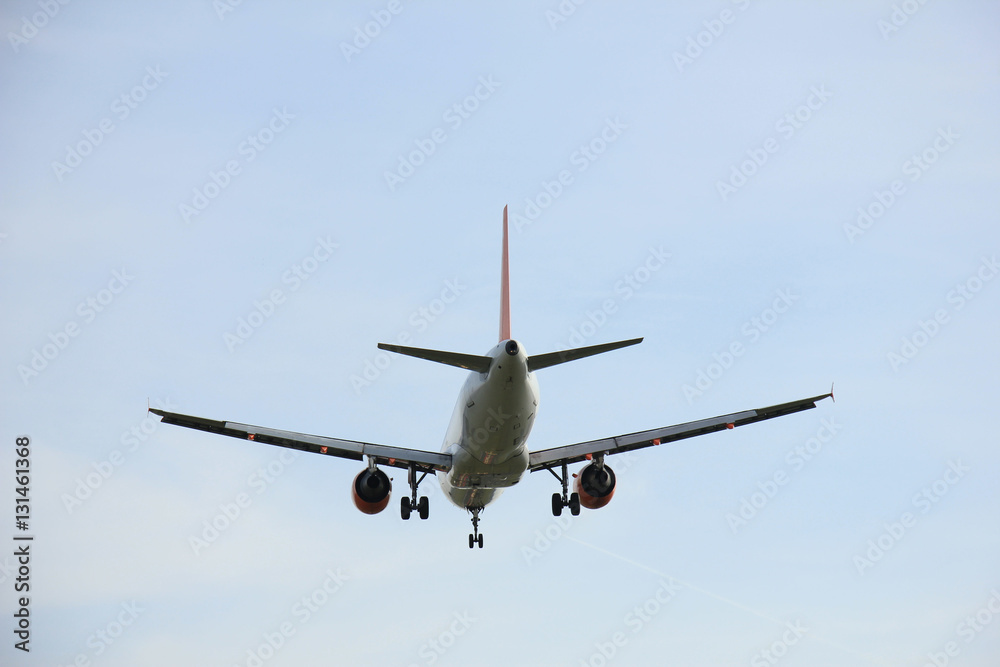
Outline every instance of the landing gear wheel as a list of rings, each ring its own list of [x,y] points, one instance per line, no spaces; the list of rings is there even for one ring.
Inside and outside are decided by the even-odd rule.
[[[471,532],[469,535],[469,548],[472,549],[476,540]]]
[[[416,464],[411,463],[408,470],[407,480],[410,487],[411,494],[410,497],[401,499],[401,515],[404,520],[408,520],[412,511],[416,510],[422,520],[428,518],[429,514],[429,506],[427,497],[420,497],[418,502],[418,487],[430,470],[416,467]],[[417,475],[418,471],[422,473],[419,477]]]
[[[578,493],[574,493],[570,496],[569,503],[569,507],[572,515],[577,517],[580,513],[580,498]]]
[[[479,548],[483,548],[483,536],[484,535],[480,534],[477,539],[478,545]]]
[[[576,492],[569,496],[569,483],[568,467],[566,462],[561,463],[561,475],[548,467],[549,472],[559,480],[562,487],[562,493],[553,493],[552,498],[552,512],[553,516],[557,517],[561,516],[562,508],[568,506],[574,516],[579,514],[579,496]]]

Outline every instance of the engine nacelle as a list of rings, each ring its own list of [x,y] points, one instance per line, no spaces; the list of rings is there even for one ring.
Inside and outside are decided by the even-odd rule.
[[[360,511],[367,514],[376,514],[384,510],[388,504],[391,493],[391,482],[386,474],[380,469],[371,470],[366,468],[355,477],[352,487],[353,502]]]
[[[576,475],[575,484],[575,491],[579,494],[580,505],[589,509],[597,509],[603,507],[609,503],[614,493],[616,484],[616,477],[611,467],[605,464],[601,468],[595,463],[591,463],[584,468]]]

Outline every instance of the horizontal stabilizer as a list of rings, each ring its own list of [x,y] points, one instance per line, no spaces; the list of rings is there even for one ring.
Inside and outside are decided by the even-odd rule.
[[[452,352],[402,346],[382,343],[378,343],[378,348],[384,350],[415,357],[482,373],[488,372],[492,361],[492,357]]]
[[[639,338],[567,350],[563,351],[529,356],[528,361],[528,370],[532,371],[617,349],[642,342],[643,338]]]

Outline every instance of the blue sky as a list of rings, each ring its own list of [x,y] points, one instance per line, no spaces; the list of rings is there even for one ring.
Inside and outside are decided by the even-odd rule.
[[[4,640],[0,662],[27,665],[510,665],[927,665],[996,665],[1000,643],[1000,552],[997,436],[994,423],[998,361],[998,7],[989,2],[528,2],[489,6],[439,2],[229,3],[202,1],[114,5],[13,2],[3,5],[0,261],[4,359],[2,488],[13,495],[14,439],[32,440],[32,652],[26,657]],[[195,415],[437,451],[464,372],[410,358],[381,356],[375,344],[407,335],[418,346],[482,354],[496,343],[501,210],[511,206],[512,331],[530,354],[644,335],[642,345],[539,372],[542,405],[529,445],[537,449],[768,405],[838,389],[835,405],[614,460],[620,486],[608,507],[557,522],[548,510],[555,479],[532,474],[483,513],[486,549],[469,552],[469,519],[429,483],[430,520],[402,522],[394,508],[370,518],[352,508],[348,486],[361,466],[160,425],[145,416],[146,402]],[[0,604],[11,628],[13,557],[0,558]]]

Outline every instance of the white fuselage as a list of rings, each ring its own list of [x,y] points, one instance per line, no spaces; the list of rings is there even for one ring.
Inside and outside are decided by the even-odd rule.
[[[537,381],[527,367],[527,355],[517,341],[502,341],[486,355],[495,359],[487,373],[471,373],[461,389],[441,451],[453,455],[450,471],[437,473],[443,492],[455,505],[466,508],[482,508],[498,497],[503,489],[518,483],[527,470],[529,458],[526,442],[535,418],[539,397]]]

